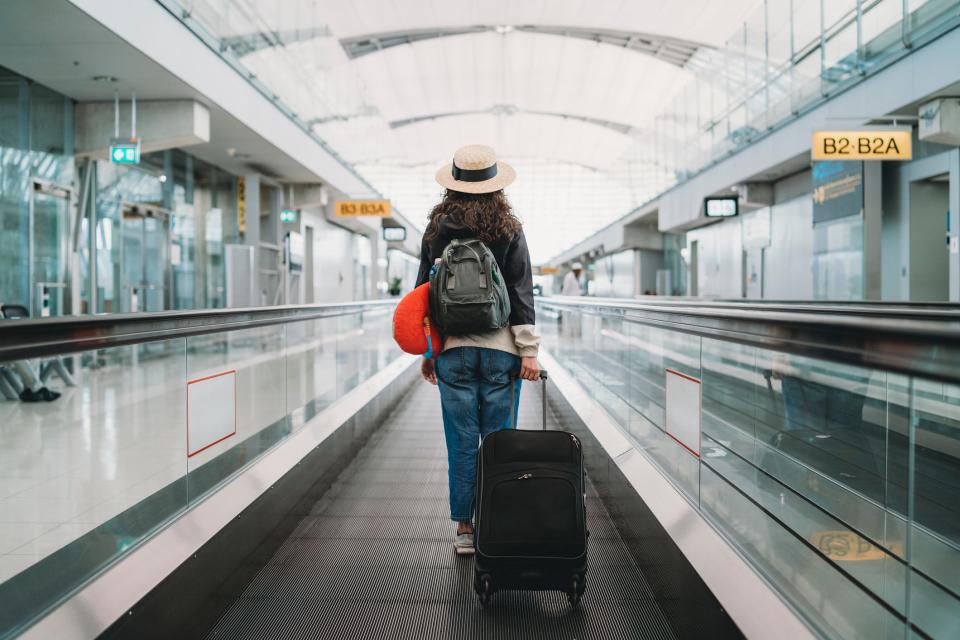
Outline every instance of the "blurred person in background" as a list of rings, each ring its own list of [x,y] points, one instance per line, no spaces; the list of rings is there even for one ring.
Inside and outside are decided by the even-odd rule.
[[[582,295],[582,290],[580,278],[583,271],[583,265],[579,262],[574,262],[571,267],[571,271],[567,273],[564,279],[562,287],[561,295],[566,296],[578,296]]]

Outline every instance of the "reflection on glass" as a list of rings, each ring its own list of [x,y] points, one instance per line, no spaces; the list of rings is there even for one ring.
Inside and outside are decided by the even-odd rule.
[[[286,410],[290,414],[302,407],[308,407],[308,413],[318,411],[333,402],[337,396],[337,329],[339,319],[335,317],[291,324],[287,325],[286,375],[287,385]],[[304,415],[300,424],[309,419],[312,415]]]
[[[932,638],[953,638],[960,629],[960,501],[960,386],[916,379],[874,369],[834,363],[651,326],[611,310],[539,300],[538,315],[545,346],[609,414],[640,451],[725,534],[820,632],[831,638],[900,638],[909,624]],[[697,459],[665,433],[664,370],[671,367],[701,380],[701,458]]]
[[[815,299],[836,300],[853,300],[862,299],[864,294],[863,259],[863,220],[860,214],[848,217],[814,224],[813,269]]]
[[[234,402],[235,422],[233,434],[220,441],[224,434],[205,442],[191,443],[188,485],[192,501],[257,457],[291,432],[287,411],[284,349],[286,325],[278,325],[187,338],[187,382],[201,381],[214,376],[230,373],[234,387],[233,398],[217,396],[215,401]],[[193,426],[187,425],[188,432],[194,433]]]
[[[184,339],[152,342],[153,358],[145,359],[140,344],[22,362],[40,370],[55,360],[73,370],[70,387],[65,379],[51,378],[45,384],[63,394],[55,403],[0,403],[0,541],[0,636],[19,626],[100,571],[108,563],[186,507],[184,439]],[[1,374],[6,377],[13,363],[0,363]]]
[[[350,309],[340,316],[144,343],[55,357],[0,363],[0,391],[6,396],[11,383],[21,384],[24,367],[46,378],[46,385],[64,395],[53,403],[0,402],[0,603],[0,637],[20,628],[126,551],[183,512],[307,422],[344,393],[373,376],[399,355],[392,339],[392,306],[365,310]],[[195,420],[199,409],[209,409],[206,422]]]

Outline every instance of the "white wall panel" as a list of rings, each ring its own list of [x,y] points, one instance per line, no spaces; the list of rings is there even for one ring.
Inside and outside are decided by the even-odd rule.
[[[809,300],[813,298],[812,258],[813,250],[812,200],[809,194],[772,207],[771,218],[771,243],[764,256],[764,297],[768,299],[790,300],[788,299]]]
[[[355,284],[355,234],[325,220],[321,211],[314,209],[303,210],[304,224],[312,226],[314,241],[313,258],[314,278],[314,300],[318,302],[343,302],[353,300]]]
[[[692,231],[688,235],[688,243],[698,241],[698,295],[702,297],[741,298],[743,290],[743,275],[742,239],[740,220],[735,218]]]
[[[594,275],[594,294],[603,297],[630,297],[634,296],[635,250],[627,250],[621,252],[602,257],[597,260]]]

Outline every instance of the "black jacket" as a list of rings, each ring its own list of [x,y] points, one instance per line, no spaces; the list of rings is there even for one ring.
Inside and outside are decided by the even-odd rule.
[[[532,284],[532,269],[525,236],[522,229],[510,240],[499,240],[489,245],[506,283],[511,307],[509,323],[513,326],[535,324],[534,298]],[[441,217],[439,234],[429,243],[426,238],[430,230],[430,224],[425,232],[421,247],[421,259],[417,283],[418,287],[429,280],[429,273],[435,259],[441,257],[444,249],[451,240],[477,237],[472,231],[457,221]]]

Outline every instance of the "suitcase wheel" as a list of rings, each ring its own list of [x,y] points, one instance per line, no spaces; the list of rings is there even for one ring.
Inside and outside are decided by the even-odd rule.
[[[493,593],[493,589],[491,577],[488,575],[484,575],[475,581],[475,589],[481,606],[485,606],[490,603]]]
[[[573,577],[571,581],[570,587],[567,593],[568,601],[573,608],[578,608],[582,595],[585,589],[585,585],[583,581],[583,577],[578,575]]]

